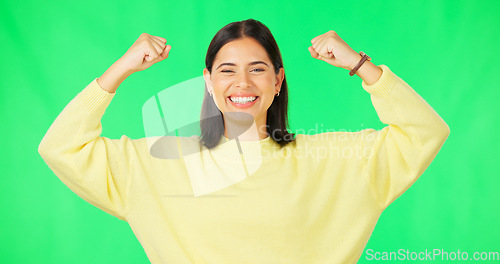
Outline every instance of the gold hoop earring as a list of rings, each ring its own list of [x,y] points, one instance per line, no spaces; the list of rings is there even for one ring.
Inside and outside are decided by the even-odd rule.
[[[277,94],[276,96],[279,96],[279,90]]]

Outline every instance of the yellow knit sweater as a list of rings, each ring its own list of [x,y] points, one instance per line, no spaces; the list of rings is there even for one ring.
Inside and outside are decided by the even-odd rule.
[[[52,171],[73,191],[88,202],[128,223],[143,247],[151,263],[208,263],[212,264],[231,263],[245,264],[286,263],[302,264],[357,263],[382,211],[414,183],[432,161],[449,135],[449,127],[425,100],[385,65],[379,65],[384,72],[379,80],[371,86],[362,81],[362,87],[369,93],[380,120],[387,126],[380,130],[366,129],[356,132],[331,132],[314,135],[297,134],[295,142],[281,149],[270,137],[258,141],[235,141],[222,137],[220,145],[211,150],[198,147],[197,136],[131,139],[124,135],[119,140],[101,137],[101,119],[114,95],[103,90],[95,79],[68,104],[50,127],[39,146],[38,151]],[[181,158],[164,158],[163,153],[179,151]]]

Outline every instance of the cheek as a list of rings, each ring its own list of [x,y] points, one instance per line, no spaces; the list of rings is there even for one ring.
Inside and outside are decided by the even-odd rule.
[[[259,84],[261,87],[266,89],[267,90],[273,90],[270,92],[274,92],[275,76],[271,74],[267,74],[265,75],[259,76],[259,77],[255,79],[255,82]]]
[[[224,89],[225,90],[229,87],[231,83],[227,78],[225,79],[220,78],[218,79],[214,79],[213,83],[212,84],[214,90],[219,93],[224,93]]]
[[[274,100],[274,96],[270,94],[271,95],[268,95],[263,103],[265,104],[266,109],[268,109],[270,107]]]
[[[217,95],[213,97],[214,102],[217,107],[221,112],[225,112],[226,104],[227,104],[226,99],[227,99],[224,95],[224,89],[221,89],[217,90],[217,87],[214,87],[214,89],[216,94]]]

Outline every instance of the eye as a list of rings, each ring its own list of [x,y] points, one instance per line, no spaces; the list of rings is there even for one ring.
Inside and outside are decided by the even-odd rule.
[[[228,70],[223,70],[220,72],[232,72],[234,71]]]
[[[263,69],[258,68],[254,69],[255,71],[259,72],[266,71]]]

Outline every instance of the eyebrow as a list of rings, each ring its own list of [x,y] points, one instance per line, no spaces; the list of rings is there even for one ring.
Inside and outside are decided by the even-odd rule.
[[[254,62],[250,62],[248,65],[264,64],[265,65],[269,67],[268,64],[262,61],[252,61]],[[222,63],[215,69],[217,69],[224,65],[235,66],[237,66],[233,63]]]

